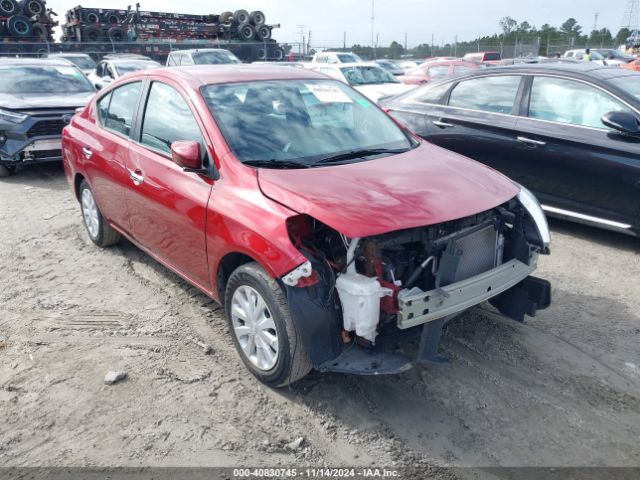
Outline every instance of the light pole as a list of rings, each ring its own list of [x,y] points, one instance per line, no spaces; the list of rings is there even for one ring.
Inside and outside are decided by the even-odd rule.
[[[372,0],[371,7],[371,46],[374,47],[375,45],[374,38],[375,18],[375,0]]]

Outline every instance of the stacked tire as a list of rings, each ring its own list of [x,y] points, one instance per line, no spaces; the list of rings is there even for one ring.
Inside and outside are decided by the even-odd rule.
[[[231,33],[236,35],[238,39],[245,41],[259,41],[263,42],[271,40],[272,34],[272,28],[266,25],[266,15],[261,11],[256,11],[250,12],[242,9],[234,12],[227,11],[219,15],[219,23],[232,26]]]
[[[52,41],[52,28],[55,22],[52,21],[47,11],[45,1],[41,0],[0,0],[0,16],[7,19],[0,22],[0,39],[4,38],[23,41]]]

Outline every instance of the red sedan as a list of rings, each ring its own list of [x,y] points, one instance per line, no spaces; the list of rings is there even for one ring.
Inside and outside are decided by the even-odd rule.
[[[403,76],[396,77],[405,84],[420,85],[425,84],[430,82],[465,74],[481,67],[478,64],[459,60],[430,60],[409,71]]]
[[[539,254],[548,252],[549,234],[543,213],[533,195],[491,169],[420,140],[403,129],[368,99],[344,84],[308,70],[262,66],[199,66],[139,72],[123,77],[100,92],[63,132],[64,166],[90,239],[101,248],[113,245],[123,236],[224,306],[231,337],[245,365],[258,379],[272,386],[288,385],[313,369],[366,374],[398,373],[410,367],[410,360],[387,347],[399,333],[423,335],[418,360],[442,360],[436,351],[443,324],[470,307],[489,298],[505,314],[520,320],[549,304],[549,283],[531,276]]]

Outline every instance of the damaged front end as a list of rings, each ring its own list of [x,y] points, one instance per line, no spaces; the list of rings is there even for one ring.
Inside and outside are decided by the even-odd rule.
[[[523,188],[517,197],[498,207],[472,216],[435,225],[385,233],[364,238],[348,238],[305,214],[289,218],[288,229],[292,242],[309,260],[282,279],[287,289],[291,312],[315,367],[320,370],[367,374],[396,373],[410,368],[411,359],[393,353],[393,347],[400,339],[419,338],[418,361],[444,361],[437,351],[443,327],[449,321],[469,308],[488,300],[503,314],[519,322],[550,305],[550,284],[531,275],[536,269],[538,256],[549,252],[549,232],[544,215],[533,195]]]

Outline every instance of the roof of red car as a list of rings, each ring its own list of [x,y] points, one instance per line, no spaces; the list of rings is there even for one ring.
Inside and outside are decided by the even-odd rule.
[[[143,72],[136,72],[140,74],[148,74],[156,76],[165,76],[183,80],[195,87],[208,84],[217,84],[235,82],[277,80],[316,79],[326,79],[326,76],[307,69],[288,67],[275,64],[271,65],[264,64],[258,65],[235,65],[202,65],[160,68]]]

